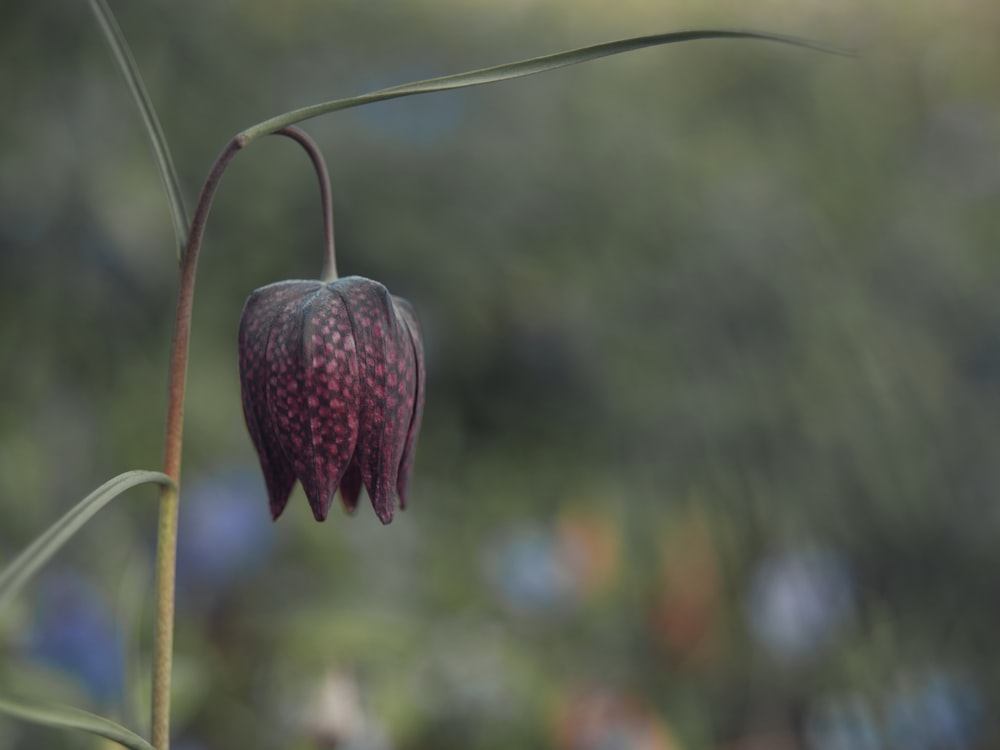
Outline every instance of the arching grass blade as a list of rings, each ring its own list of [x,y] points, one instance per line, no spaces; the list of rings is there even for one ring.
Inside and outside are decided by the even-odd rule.
[[[21,720],[50,727],[83,731],[109,739],[131,750],[156,750],[151,744],[138,735],[124,727],[106,718],[72,707],[53,704],[46,704],[0,696],[0,712]]]
[[[178,249],[178,259],[182,258],[190,225],[185,207],[179,181],[166,139],[129,47],[113,14],[105,0],[89,0],[91,8],[98,22],[102,32],[114,56],[117,66],[122,73],[139,111],[153,150],[154,156],[165,190]]]
[[[0,610],[4,607],[20,590],[29,579],[92,517],[112,500],[132,487],[146,483],[173,485],[172,480],[165,474],[149,471],[130,471],[114,477],[87,496],[50,527],[0,572]]]
[[[243,131],[239,136],[244,143],[292,124],[330,112],[395,98],[475,86],[523,77],[635,50],[674,43],[706,39],[743,39],[773,42],[842,55],[852,55],[850,52],[810,40],[784,35],[761,32],[734,30],[690,30],[637,37],[593,45],[553,54],[457,74],[423,80],[382,89],[366,94],[322,103],[291,111],[260,123]]]

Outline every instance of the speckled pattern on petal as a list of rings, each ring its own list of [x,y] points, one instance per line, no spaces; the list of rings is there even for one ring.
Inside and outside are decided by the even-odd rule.
[[[358,351],[359,371],[362,383],[361,428],[358,437],[357,458],[364,484],[367,489],[377,515],[386,524],[393,518],[396,505],[396,481],[411,416],[415,383],[415,363],[405,326],[388,291],[380,284],[357,278],[345,279],[340,291],[347,303]]]
[[[392,521],[397,502],[403,506],[423,407],[424,377],[423,347],[418,324],[409,303],[390,295],[382,284],[355,276],[328,283],[300,281],[271,284],[251,294],[241,318],[239,356],[244,412],[251,438],[260,458],[275,519],[283,511],[296,478],[302,484],[316,520],[325,520],[338,485],[345,508],[354,511],[363,484],[382,523]]]
[[[310,444],[306,448],[309,466],[300,477],[317,519],[325,519],[336,490],[354,454],[359,430],[359,376],[355,342],[346,308],[341,297],[325,286],[303,309],[302,347],[305,378],[303,405],[308,416]]]
[[[309,427],[308,415],[301,401],[305,380],[301,360],[301,339],[302,317],[299,312],[307,299],[315,293],[315,288],[287,301],[275,316],[269,335],[265,354],[267,366],[266,400],[269,430],[274,434],[285,455],[292,465],[296,477],[302,482],[306,469],[308,458],[304,449],[309,443],[308,431]]]
[[[255,291],[246,302],[241,318],[238,345],[243,411],[252,442],[258,454],[268,491],[272,518],[278,518],[286,506],[296,478],[292,465],[278,441],[277,435],[270,427],[270,418],[267,403],[267,387],[269,376],[266,354],[268,339],[278,313],[287,302],[307,294],[313,283],[289,281],[273,284]]]

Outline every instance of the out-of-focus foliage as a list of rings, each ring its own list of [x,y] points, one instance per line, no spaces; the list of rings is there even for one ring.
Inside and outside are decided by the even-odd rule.
[[[982,748],[996,746],[1000,556],[1000,296],[1000,93],[1000,12],[989,3],[597,2],[181,2],[114,3],[171,143],[190,203],[218,149],[238,130],[293,106],[611,38],[718,24],[799,34],[859,48],[857,61],[751,43],[708,42],[640,53],[509,84],[375,105],[307,123],[331,162],[341,272],[374,277],[413,302],[427,333],[428,402],[408,511],[383,529],[369,510],[315,525],[301,493],[273,527],[240,410],[235,331],[246,294],[269,281],[318,275],[322,252],[314,175],[293,144],[268,138],[240,154],[225,178],[209,224],[195,307],[183,490],[176,703],[177,748],[676,748]],[[168,342],[176,278],[169,217],[140,123],[83,2],[6,0],[0,11],[0,560],[8,559],[87,490],[128,466],[156,466],[161,449]],[[39,583],[0,624],[0,682],[94,708],[142,727],[154,510],[144,503],[112,508],[61,554],[81,582],[53,632],[50,589]],[[57,644],[86,642],[96,624],[121,642],[121,683]],[[92,747],[77,738],[0,722],[0,748]]]

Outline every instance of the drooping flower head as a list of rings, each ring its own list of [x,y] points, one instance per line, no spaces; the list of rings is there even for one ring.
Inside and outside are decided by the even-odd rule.
[[[244,306],[239,333],[239,360],[244,416],[266,480],[272,516],[276,519],[283,512],[296,480],[300,480],[316,520],[325,520],[338,486],[344,506],[353,511],[364,483],[380,521],[390,523],[398,500],[405,507],[414,449],[423,410],[425,377],[421,333],[412,308],[406,300],[392,296],[382,284],[360,277],[349,277],[326,283],[319,281],[284,281],[254,291]]]

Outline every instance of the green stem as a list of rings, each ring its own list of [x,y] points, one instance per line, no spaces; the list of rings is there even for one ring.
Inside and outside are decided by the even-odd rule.
[[[310,158],[318,177],[323,216],[324,242],[324,261],[321,278],[325,282],[336,280],[338,276],[337,272],[335,252],[331,188],[329,175],[321,152],[315,142],[300,129],[293,127],[286,127],[279,130],[274,134],[288,137],[299,143],[306,151]]]
[[[180,484],[183,421],[192,310],[197,263],[208,214],[224,170],[236,153],[246,144],[238,135],[226,147],[218,157],[202,190],[188,237],[187,247],[182,260],[171,355],[163,473],[171,477],[178,488]],[[161,492],[157,545],[156,572],[156,609],[152,697],[151,741],[158,750],[168,750],[173,644],[177,529],[179,497],[177,489],[168,487]]]
[[[209,211],[224,172],[236,153],[250,143],[244,136],[238,135],[230,141],[217,158],[202,189],[188,237],[187,246],[182,261],[171,353],[163,472],[179,487],[180,483],[183,421],[190,334],[197,264]],[[151,741],[156,750],[169,750],[169,732],[175,596],[176,551],[179,497],[176,487],[165,487],[161,493],[157,543],[156,576],[156,613],[152,697]],[[323,205],[326,248],[324,274],[336,273],[333,251],[333,233],[329,178],[321,153],[315,143],[303,132],[295,128],[286,128],[280,133],[295,140],[306,149],[318,174]]]

